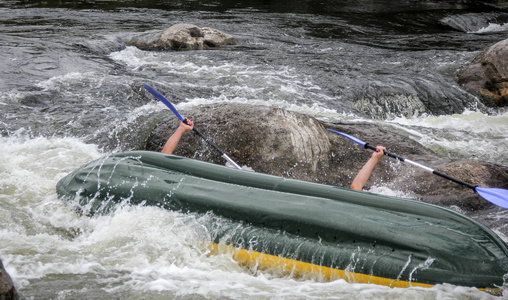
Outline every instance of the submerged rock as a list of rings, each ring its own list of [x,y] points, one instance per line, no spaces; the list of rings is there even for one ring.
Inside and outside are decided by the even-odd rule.
[[[2,261],[0,259],[0,299],[5,300],[14,300],[19,299],[17,292],[14,286],[11,278],[8,273],[4,269]]]
[[[442,75],[432,74],[432,75],[420,76],[412,78],[402,77],[386,77],[381,80],[371,80],[363,86],[353,98],[353,107],[359,112],[373,119],[389,119],[397,117],[405,117],[409,118],[425,114],[441,115],[446,114],[462,113],[465,108],[472,108],[478,106],[477,99],[465,91],[458,89],[452,89],[442,83],[447,81]]]
[[[440,20],[439,23],[445,26],[447,26],[455,30],[468,33],[480,32],[482,30],[492,25],[490,24],[503,24],[508,21],[506,13],[496,12],[479,12],[477,13],[473,13],[459,14],[448,16]]]
[[[459,73],[459,83],[474,91],[478,92],[483,98],[486,104],[490,106],[508,106],[508,38],[491,46],[475,57],[471,64]]]
[[[227,45],[233,45],[237,43],[236,39],[230,35],[222,32],[216,29],[206,27],[200,28],[191,24],[178,24],[161,31],[151,32],[144,33],[133,37],[126,41],[126,45],[134,46],[143,50],[202,50]]]
[[[182,113],[195,121],[196,128],[212,140],[226,153],[239,164],[248,166],[257,172],[345,187],[349,187],[354,177],[371,155],[371,151],[362,148],[350,140],[329,132],[325,128],[330,128],[347,133],[374,144],[381,144],[387,147],[389,151],[418,162],[466,182],[484,187],[508,188],[508,168],[490,163],[470,161],[454,161],[440,157],[435,153],[416,142],[391,130],[387,127],[380,127],[373,124],[334,124],[321,122],[309,116],[277,108],[239,104],[226,104],[211,106],[202,106]],[[479,196],[471,189],[432,174],[419,168],[386,157],[379,162],[365,188],[369,189],[372,185],[386,186],[394,190],[403,191],[423,201],[449,207],[456,206],[468,210],[473,210],[493,207],[490,203]],[[220,164],[226,163],[219,153],[194,134],[187,134],[182,139],[174,154]],[[169,137],[176,129],[179,123],[177,118],[170,118],[158,125],[147,140],[146,150],[160,151]]]

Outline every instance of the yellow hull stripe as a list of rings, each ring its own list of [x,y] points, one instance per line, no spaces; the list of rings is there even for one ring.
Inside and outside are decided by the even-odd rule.
[[[388,286],[393,288],[422,287],[428,288],[435,285],[429,284],[405,281],[386,278],[331,268],[291,259],[259,252],[238,248],[228,245],[214,243],[209,249],[215,254],[232,254],[233,258],[241,264],[247,266],[255,266],[261,269],[278,270],[284,274],[296,277],[316,276],[321,279],[330,281],[338,279],[343,279],[351,283],[367,283]],[[501,290],[492,288],[481,288],[480,290],[486,291],[493,294]]]

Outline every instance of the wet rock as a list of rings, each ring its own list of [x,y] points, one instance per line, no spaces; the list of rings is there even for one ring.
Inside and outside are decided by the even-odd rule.
[[[111,36],[109,37],[105,37],[101,39],[95,40],[86,41],[78,42],[76,45],[89,51],[96,54],[107,54],[125,49],[126,45],[122,37]]]
[[[9,275],[4,269],[2,261],[0,259],[0,299],[3,300],[12,300],[19,299],[18,295],[13,284],[12,280]]]
[[[259,172],[294,178],[312,178],[311,181],[321,180],[320,171],[323,167],[320,162],[327,161],[326,157],[329,153],[331,144],[326,137],[326,131],[318,121],[309,117],[280,109],[261,106],[239,105],[222,105],[201,107],[184,113],[189,118],[195,120],[195,125],[197,129],[216,143],[220,148],[241,165],[246,165]],[[195,135],[187,135],[176,148],[175,154],[189,157],[193,157],[212,162],[223,164],[224,160],[217,151],[210,147]],[[172,121],[159,124],[152,133],[147,143],[147,150],[160,151],[168,138],[174,131],[178,125],[178,120],[172,117]],[[325,139],[321,136],[325,132]]]
[[[233,45],[237,43],[236,39],[230,35],[222,32],[216,29],[208,28],[209,27],[200,28],[191,24],[178,24],[161,31],[144,33],[133,37],[126,41],[127,45],[135,46],[140,49],[145,50],[200,50],[218,47],[225,45]]]
[[[508,106],[508,38],[491,46],[478,55],[459,75],[459,83],[464,85],[468,89],[478,92],[482,97],[486,105],[493,106]]]
[[[212,48],[221,46],[226,45],[235,45],[238,43],[236,39],[232,36],[228,34],[222,32],[216,29],[207,27],[203,27],[202,29],[204,36],[204,40],[203,42],[205,47]]]
[[[239,104],[204,106],[181,112],[194,121],[196,128],[213,141],[238,164],[248,166],[257,172],[345,187],[349,187],[354,177],[371,155],[371,151],[362,148],[354,142],[325,130],[330,128],[353,135],[374,145],[379,144],[385,145],[391,152],[425,165],[469,183],[486,187],[508,188],[508,168],[490,163],[469,161],[453,161],[445,159],[411,139],[386,126],[380,127],[373,124],[334,124],[321,122],[309,116],[272,107],[254,106]],[[471,189],[434,175],[424,170],[387,157],[379,162],[365,188],[369,189],[372,185],[386,186],[392,189],[406,192],[423,201],[448,207],[456,206],[466,210],[475,210],[492,207],[490,203],[479,196]],[[226,164],[220,154],[196,135],[187,133],[182,139],[174,154],[220,164]],[[159,152],[166,141],[179,125],[178,119],[170,115],[167,120],[157,125],[148,139],[146,149]]]

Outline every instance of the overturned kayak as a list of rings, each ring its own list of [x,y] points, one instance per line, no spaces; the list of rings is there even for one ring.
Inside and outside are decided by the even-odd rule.
[[[57,185],[58,196],[78,203],[81,210],[87,214],[107,213],[119,203],[151,205],[182,212],[212,213],[228,222],[205,224],[214,238],[212,249],[218,252],[229,251],[241,263],[269,269],[273,268],[297,276],[316,276],[321,279],[331,280],[342,278],[350,282],[373,283],[394,287],[431,286],[445,283],[462,286],[468,286],[495,292],[504,284],[503,276],[508,273],[508,247],[499,237],[485,226],[465,216],[444,208],[415,201],[362,192],[336,187],[234,169],[187,158],[147,151],[134,151],[111,155],[85,165],[60,180]]]

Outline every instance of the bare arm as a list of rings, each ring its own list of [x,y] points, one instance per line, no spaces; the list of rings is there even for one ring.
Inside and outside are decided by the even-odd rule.
[[[187,119],[188,125],[182,122],[181,121],[180,125],[170,138],[168,140],[165,145],[161,151],[163,153],[172,154],[179,142],[184,133],[193,129],[194,123],[191,121]]]
[[[359,172],[353,181],[351,185],[351,189],[361,191],[364,186],[369,178],[373,170],[379,161],[384,155],[384,151],[386,151],[386,148],[382,146],[376,146],[376,152],[373,153],[371,157]]]

